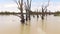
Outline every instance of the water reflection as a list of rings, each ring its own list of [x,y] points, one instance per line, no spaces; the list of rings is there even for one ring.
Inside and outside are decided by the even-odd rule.
[[[42,22],[42,30],[46,32],[46,30],[47,24],[45,23],[47,23],[46,20],[42,20],[41,24]]]
[[[26,25],[30,25],[30,20],[29,20],[25,22]]]
[[[21,25],[20,29],[21,27],[20,32],[21,30],[20,34],[24,34],[24,24],[21,24]]]
[[[20,34],[30,34],[30,25],[21,24],[21,25],[20,29],[21,27],[20,32],[21,30]]]

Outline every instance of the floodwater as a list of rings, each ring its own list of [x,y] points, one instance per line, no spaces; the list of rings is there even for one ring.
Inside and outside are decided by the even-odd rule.
[[[34,19],[32,15],[31,17],[31,21],[26,21],[25,24],[21,24],[20,20],[21,20],[19,17],[11,15],[0,15],[0,34],[60,34],[60,16],[52,16],[54,15],[47,16],[47,19],[46,16],[44,20],[41,20],[41,17],[39,15],[40,18],[37,19],[36,15]]]

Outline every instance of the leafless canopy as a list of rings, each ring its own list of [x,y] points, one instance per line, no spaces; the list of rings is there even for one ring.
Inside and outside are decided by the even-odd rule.
[[[49,5],[50,0],[48,0],[48,1],[47,5],[43,7],[43,5],[42,4],[42,8],[44,8],[45,11]]]
[[[14,0],[14,1],[17,5],[19,10],[21,10],[23,5],[23,0]]]
[[[25,2],[25,10],[31,10],[31,1],[33,0],[27,0],[27,2]]]

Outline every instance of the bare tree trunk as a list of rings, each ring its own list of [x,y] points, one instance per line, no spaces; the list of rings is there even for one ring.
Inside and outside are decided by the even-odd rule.
[[[27,0],[27,2],[25,2],[25,6],[26,14],[26,22],[28,19],[31,20],[30,16],[31,8],[31,1],[33,0],[28,1],[30,0]]]
[[[30,0],[29,7],[29,20],[31,20],[31,4],[32,0]]]
[[[44,20],[44,10],[42,6],[42,20]]]
[[[31,20],[30,14],[30,10],[29,13],[29,20]]]
[[[26,9],[26,22],[28,19],[28,14]]]
[[[21,22],[24,23],[25,22],[23,12],[23,0],[21,0],[21,6],[20,4],[21,8],[20,10],[21,12]]]
[[[37,18],[39,18],[38,13],[38,8],[37,11]]]

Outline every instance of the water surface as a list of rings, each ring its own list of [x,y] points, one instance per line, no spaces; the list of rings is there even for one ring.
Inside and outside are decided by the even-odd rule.
[[[40,18],[37,19],[37,18],[36,15],[34,19],[32,15],[31,18],[32,18],[31,21],[29,21],[25,22],[24,26],[23,24],[21,24],[20,20],[22,20],[18,17],[13,15],[0,15],[0,34],[60,34],[60,16],[56,16],[56,17],[52,15],[48,16],[47,15],[47,19],[46,16],[44,20],[41,20],[41,17],[39,15]],[[27,22],[27,26],[26,24]]]

